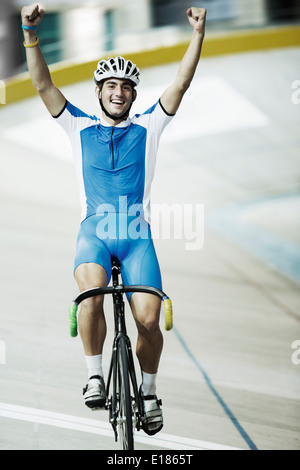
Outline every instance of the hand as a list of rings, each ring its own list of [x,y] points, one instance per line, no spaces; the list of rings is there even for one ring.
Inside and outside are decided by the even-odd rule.
[[[42,19],[44,15],[44,9],[40,8],[38,4],[34,4],[32,5],[23,7],[21,13],[22,20],[22,24],[28,26],[38,26],[42,20]]]
[[[194,30],[199,32],[203,34],[205,33],[206,11],[206,9],[202,8],[201,8],[192,7],[187,10],[187,16],[190,23]]]

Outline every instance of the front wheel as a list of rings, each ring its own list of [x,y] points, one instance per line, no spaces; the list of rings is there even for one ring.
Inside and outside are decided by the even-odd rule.
[[[121,444],[123,450],[134,450],[133,429],[133,416],[132,403],[130,389],[130,385],[128,361],[128,353],[126,341],[124,337],[121,337],[118,343],[118,386],[119,404],[118,427]]]

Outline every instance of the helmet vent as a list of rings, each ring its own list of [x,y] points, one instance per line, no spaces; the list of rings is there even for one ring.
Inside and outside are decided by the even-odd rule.
[[[137,86],[140,81],[140,73],[138,68],[130,60],[126,60],[121,56],[114,58],[109,58],[106,60],[101,60],[98,64],[97,70],[94,73],[94,82],[98,85],[104,80],[110,78],[128,79],[132,82],[133,86]]]

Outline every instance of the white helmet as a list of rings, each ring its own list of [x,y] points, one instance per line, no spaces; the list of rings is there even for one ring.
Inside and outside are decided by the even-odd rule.
[[[119,56],[115,58],[109,58],[106,60],[101,60],[98,64],[97,69],[94,73],[94,80],[97,85],[102,81],[109,78],[113,77],[123,79],[127,79],[133,82],[134,86],[137,86],[141,80],[139,78],[140,74],[139,70],[136,65],[131,62],[130,60],[126,60],[122,57]]]

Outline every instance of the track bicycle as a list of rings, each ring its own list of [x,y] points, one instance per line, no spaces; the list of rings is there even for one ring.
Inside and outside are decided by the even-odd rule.
[[[109,412],[109,421],[113,429],[116,443],[120,438],[121,449],[126,450],[134,450],[134,434],[135,428],[138,432],[142,427],[142,424],[145,419],[143,406],[138,389],[130,338],[127,334],[125,319],[125,310],[123,298],[123,294],[138,292],[149,293],[157,296],[162,300],[165,319],[165,328],[167,331],[172,329],[173,324],[172,313],[172,303],[168,296],[162,291],[153,287],[136,285],[126,286],[119,282],[119,276],[121,273],[121,262],[117,259],[112,257],[112,286],[94,288],[81,292],[73,302],[69,309],[70,333],[72,337],[76,337],[78,333],[77,328],[77,313],[78,307],[82,301],[88,298],[99,295],[111,294],[113,298],[113,303],[115,331],[112,353],[106,388],[106,403],[105,407]]]

